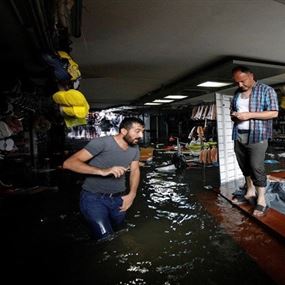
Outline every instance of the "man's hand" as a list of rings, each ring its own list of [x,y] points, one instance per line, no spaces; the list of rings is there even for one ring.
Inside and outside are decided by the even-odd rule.
[[[117,178],[121,177],[121,176],[129,169],[121,166],[114,166],[106,169],[102,169],[102,174],[100,175],[104,176],[113,175]]]
[[[235,119],[239,121],[246,121],[251,119],[251,113],[249,112],[233,112],[231,115],[234,121],[234,119]]]
[[[131,206],[134,200],[135,196],[131,194],[127,194],[129,195],[122,196],[123,202],[122,206],[120,207],[120,211],[127,211]]]
[[[240,122],[238,118],[236,116],[237,112],[233,112],[232,114],[231,112],[231,120],[236,123],[239,123]]]

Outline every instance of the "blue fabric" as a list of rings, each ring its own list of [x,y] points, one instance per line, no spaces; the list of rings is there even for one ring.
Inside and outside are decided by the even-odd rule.
[[[126,213],[119,210],[123,200],[120,196],[116,197],[111,197],[97,193],[93,193],[88,191],[82,190],[80,194],[80,209],[82,213],[90,225],[92,233],[92,237],[97,240],[105,238],[109,236],[116,231],[123,227]]]
[[[278,211],[284,214],[285,214],[285,183],[283,182],[270,182],[268,181],[265,194],[266,203],[269,207],[273,208]]]
[[[42,55],[43,58],[47,64],[53,67],[54,71],[55,78],[60,81],[69,81],[71,77],[68,72],[68,61],[66,60],[61,60],[58,56],[51,54],[50,54],[47,53]]]
[[[255,86],[253,87],[251,97],[250,95],[249,111],[252,112],[275,111],[279,110],[277,94],[273,88],[267,85],[262,83],[256,82]],[[249,139],[248,143],[257,143],[267,139],[272,138],[272,120],[263,120],[251,119],[250,122],[250,128]],[[237,107],[237,100],[240,93],[238,89],[235,94],[231,103],[231,111],[238,112]],[[237,123],[235,123],[233,128],[232,139],[236,141],[238,137],[237,132]]]

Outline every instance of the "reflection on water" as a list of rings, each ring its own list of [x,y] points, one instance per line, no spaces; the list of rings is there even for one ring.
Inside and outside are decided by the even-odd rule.
[[[129,284],[169,285],[184,284],[273,284],[238,245],[239,240],[253,239],[251,235],[240,236],[239,232],[249,226],[244,217],[224,199],[209,197],[214,192],[205,189],[203,185],[216,185],[218,180],[218,168],[202,169],[187,169],[182,173],[159,173],[150,168],[143,168],[142,173],[142,182],[136,198],[127,215],[127,228],[117,234],[109,240],[99,243],[87,239],[87,231],[79,215],[77,191],[73,200],[70,188],[58,193],[43,193],[37,196],[11,201],[12,207],[7,203],[7,213],[2,220],[5,227],[1,235],[8,238],[1,245],[2,258],[7,266],[5,270],[12,284],[11,278],[30,281],[35,280],[35,285],[51,279],[49,284],[94,284],[98,285]],[[211,205],[216,205],[220,212],[214,215],[211,211]],[[254,237],[259,244],[265,241],[260,238],[260,233],[256,232]],[[40,280],[34,274],[40,274]],[[17,267],[17,274],[13,273]],[[53,281],[57,275],[57,282]]]
[[[73,248],[74,260],[79,258],[84,274],[84,279],[81,272],[74,276],[69,280],[83,283],[86,279],[89,283],[104,284],[212,284],[251,284],[266,281],[266,284],[272,284],[258,268],[254,262],[242,251],[226,232],[225,227],[221,227],[204,208],[197,197],[198,192],[204,191],[200,181],[201,177],[201,172],[191,173],[186,171],[183,175],[159,173],[152,171],[146,171],[142,178],[143,182],[139,193],[132,208],[128,211],[128,226],[126,231],[121,232],[110,241],[99,244],[87,243]],[[224,201],[219,200],[221,211],[230,205]],[[238,214],[237,225],[243,224]],[[232,224],[229,228],[234,228]]]

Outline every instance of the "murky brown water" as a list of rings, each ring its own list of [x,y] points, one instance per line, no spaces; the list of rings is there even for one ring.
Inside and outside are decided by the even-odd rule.
[[[202,284],[274,284],[245,253],[232,238],[230,234],[235,234],[235,225],[223,225],[208,213],[199,199],[201,192],[205,196],[209,190],[204,189],[204,185],[218,185],[218,169],[210,168],[203,172],[201,168],[186,170],[181,174],[156,172],[152,167],[143,169],[141,188],[135,201],[127,216],[127,229],[119,233],[109,241],[98,244],[88,239],[87,231],[78,211],[77,199],[78,195],[77,190],[71,191],[70,196],[66,188],[63,193],[44,193],[28,198],[24,198],[9,202],[11,207],[8,209],[6,202],[2,202],[2,208],[12,215],[2,213],[1,220],[6,217],[5,228],[5,242],[1,244],[8,262],[15,268],[11,271],[10,278],[41,284],[46,281],[57,284]],[[220,198],[215,202],[222,211],[230,207],[229,203]],[[237,230],[243,222],[244,217],[237,210],[235,222]],[[12,276],[13,271],[21,274]]]

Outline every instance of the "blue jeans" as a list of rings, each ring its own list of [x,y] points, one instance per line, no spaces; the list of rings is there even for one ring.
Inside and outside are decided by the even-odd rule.
[[[93,193],[88,191],[82,190],[80,194],[80,209],[83,215],[86,219],[90,225],[93,238],[97,240],[107,237],[115,231],[120,229],[124,224],[126,212],[120,211],[120,207],[123,201],[121,196],[114,197],[110,197],[106,195],[97,193]]]

